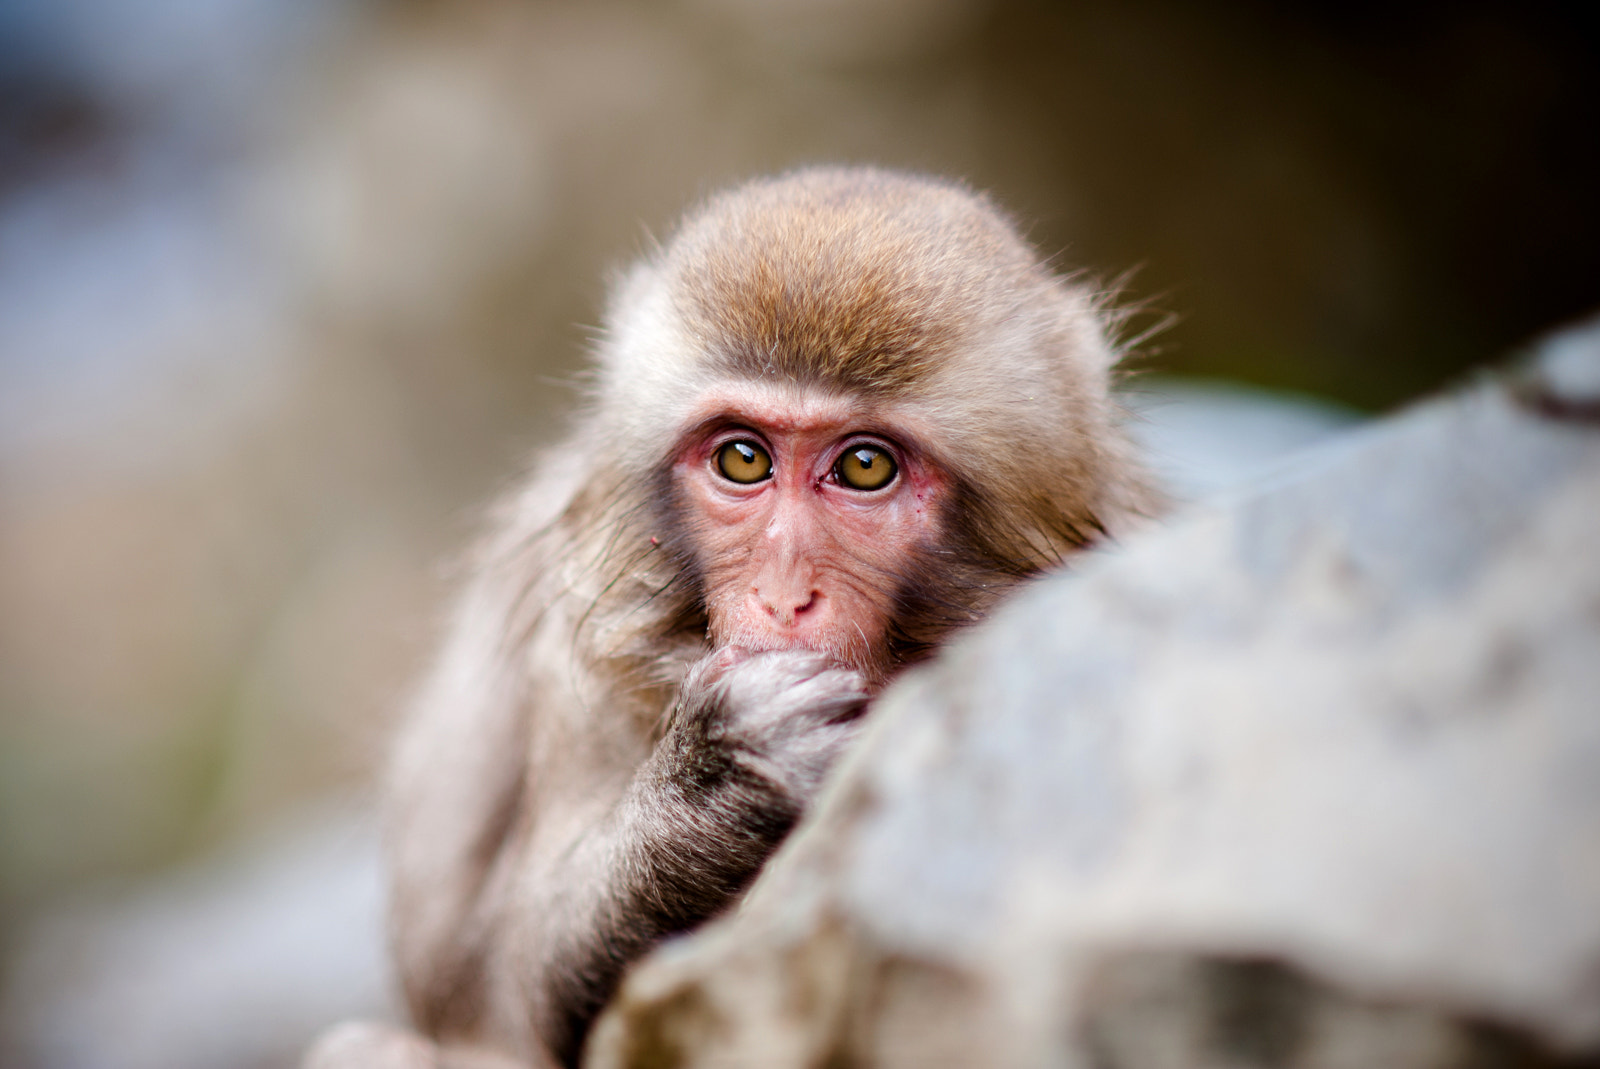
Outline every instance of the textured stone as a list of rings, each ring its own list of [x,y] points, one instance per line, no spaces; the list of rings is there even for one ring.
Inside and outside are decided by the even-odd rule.
[[[591,1067],[646,1066],[1389,1066],[1591,1065],[1600,1046],[1600,426],[1591,405],[1600,373],[1600,329],[1557,338],[1517,370],[1346,436],[1316,461],[1251,496],[1190,514],[1040,584],[887,693],[860,748],[736,913],[660,951],[634,971],[590,1042]]]

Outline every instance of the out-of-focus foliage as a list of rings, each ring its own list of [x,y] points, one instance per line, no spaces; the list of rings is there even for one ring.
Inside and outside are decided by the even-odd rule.
[[[0,919],[75,880],[147,868],[231,832],[294,799],[361,780],[432,634],[447,556],[527,449],[555,434],[609,268],[627,260],[696,196],[730,180],[814,160],[872,161],[957,175],[996,192],[1045,248],[1108,279],[1137,266],[1128,293],[1182,318],[1155,343],[1146,367],[1236,376],[1380,407],[1413,395],[1600,300],[1600,52],[1592,23],[1529,5],[1348,6],[1309,15],[1253,3],[804,0],[359,3],[349,0],[0,0]]]

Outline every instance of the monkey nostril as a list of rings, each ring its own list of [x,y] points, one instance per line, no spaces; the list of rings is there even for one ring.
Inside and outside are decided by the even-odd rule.
[[[784,627],[793,626],[800,616],[815,608],[821,598],[819,592],[811,591],[802,596],[785,597],[781,596],[770,596],[755,588],[752,592],[754,601],[764,613]]]

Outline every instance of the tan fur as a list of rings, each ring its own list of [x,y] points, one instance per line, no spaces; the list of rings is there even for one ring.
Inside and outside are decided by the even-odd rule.
[[[553,875],[613,823],[665,735],[679,682],[708,651],[706,600],[685,519],[674,510],[670,454],[710,392],[723,388],[804,391],[849,398],[888,414],[949,479],[943,546],[914,570],[932,578],[881,595],[901,613],[888,669],[921,655],[953,628],[980,616],[1003,590],[1135,517],[1151,500],[1108,390],[1115,353],[1096,294],[1051,272],[986,198],[954,183],[872,169],[812,169],[750,184],[712,198],[686,218],[675,238],[619,278],[608,309],[592,397],[569,440],[544,456],[523,490],[500,510],[435,672],[399,745],[392,778],[393,944],[415,1022],[443,1045],[484,1044],[537,1064],[562,1051],[560,994],[557,943],[582,937],[595,905]],[[378,1065],[346,1043],[326,1066]],[[622,840],[587,864],[597,872],[628,846]]]

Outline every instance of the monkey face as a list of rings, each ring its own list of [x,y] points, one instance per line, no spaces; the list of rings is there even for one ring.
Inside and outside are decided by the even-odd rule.
[[[748,383],[722,388],[705,398],[674,459],[673,480],[704,591],[711,637],[717,646],[757,650],[810,649],[825,652],[875,678],[883,674],[886,629],[894,615],[894,596],[922,548],[937,541],[946,479],[892,410],[821,392]]]

